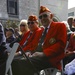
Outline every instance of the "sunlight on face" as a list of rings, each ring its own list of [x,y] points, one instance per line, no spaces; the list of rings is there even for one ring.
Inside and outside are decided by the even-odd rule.
[[[50,16],[52,15],[48,12],[46,12],[42,13],[39,17],[39,18],[43,26],[46,27],[50,24],[51,20]]]
[[[36,21],[29,21],[31,22],[27,22],[29,23],[28,26],[30,30],[31,31],[35,31],[35,29],[36,29],[38,25]]]

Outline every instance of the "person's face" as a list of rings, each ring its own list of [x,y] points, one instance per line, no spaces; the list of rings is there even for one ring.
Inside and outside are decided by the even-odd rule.
[[[72,25],[73,18],[69,18],[67,21],[69,25]]]
[[[26,25],[22,24],[20,26],[20,31],[22,32],[26,30]]]
[[[11,36],[13,33],[10,31],[6,31],[6,37]]]
[[[40,16],[39,14],[39,18],[43,26],[46,27],[50,24],[51,20],[51,14],[49,12],[45,12],[46,13],[42,13]]]
[[[35,21],[28,21],[28,26],[30,30],[31,31],[35,31],[38,25],[39,24]]]

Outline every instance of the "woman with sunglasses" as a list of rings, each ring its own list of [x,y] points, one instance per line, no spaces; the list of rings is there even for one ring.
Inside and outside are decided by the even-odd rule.
[[[21,37],[23,37],[29,30],[27,22],[27,20],[23,20],[25,19],[21,20],[19,26],[21,34]]]
[[[10,45],[11,48],[15,42],[19,42],[23,39],[24,39],[26,35],[29,35],[27,34],[29,30],[27,22],[28,21],[24,19],[22,20],[21,20],[19,24],[20,34],[15,40],[16,41],[13,41]]]

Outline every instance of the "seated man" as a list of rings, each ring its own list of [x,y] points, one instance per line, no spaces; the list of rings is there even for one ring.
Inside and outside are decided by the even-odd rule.
[[[40,7],[39,18],[42,24],[45,28],[39,41],[38,45],[34,53],[33,52],[32,57],[29,57],[29,60],[25,59],[23,59],[25,61],[22,61],[22,59],[19,59],[13,61],[12,65],[13,71],[13,75],[34,75],[34,73],[40,71],[40,70],[48,68],[53,67],[57,68],[61,70],[61,65],[60,61],[64,58],[64,49],[66,45],[67,37],[67,33],[66,28],[64,24],[64,23],[57,22],[53,22],[52,19],[53,16],[51,12],[47,7],[42,6]],[[41,48],[40,51],[39,53],[39,48]],[[38,47],[40,45],[42,46]],[[30,59],[30,63],[29,61]],[[18,65],[19,63],[19,67]]]
[[[30,30],[31,31],[29,31],[25,34],[24,35],[20,42],[19,42],[25,52],[27,51],[31,51],[31,52],[35,50],[38,44],[38,42],[42,34],[42,30],[44,29],[39,28],[39,24],[38,19],[36,15],[30,15],[28,19],[28,26]]]

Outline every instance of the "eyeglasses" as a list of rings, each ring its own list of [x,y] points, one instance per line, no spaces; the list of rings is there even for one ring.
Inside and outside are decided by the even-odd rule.
[[[29,25],[30,24],[34,24],[36,22],[32,21],[27,23]]]
[[[42,14],[44,15],[39,16],[39,19],[41,19],[43,18],[41,17],[46,18],[49,16],[46,14]]]

